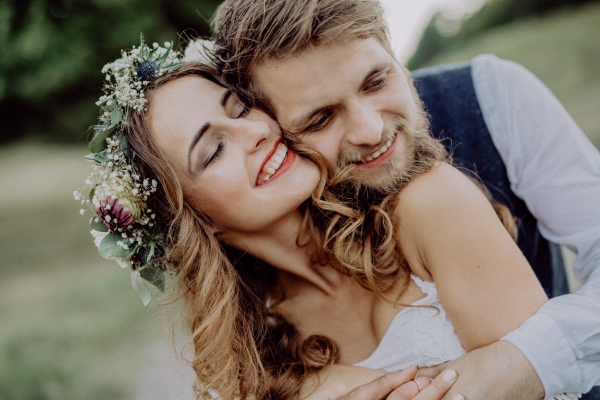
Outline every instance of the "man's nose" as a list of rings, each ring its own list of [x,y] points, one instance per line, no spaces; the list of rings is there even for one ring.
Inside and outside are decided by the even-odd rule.
[[[381,113],[377,109],[367,102],[355,101],[349,109],[350,123],[346,127],[346,133],[345,135],[347,143],[354,146],[373,146],[379,144],[383,133],[384,125]]]

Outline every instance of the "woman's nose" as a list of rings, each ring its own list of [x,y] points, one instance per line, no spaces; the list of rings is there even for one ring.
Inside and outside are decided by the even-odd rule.
[[[234,130],[233,134],[244,143],[244,147],[250,152],[254,151],[261,147],[261,143],[265,142],[271,133],[269,125],[265,121],[246,119],[238,119],[232,128]]]

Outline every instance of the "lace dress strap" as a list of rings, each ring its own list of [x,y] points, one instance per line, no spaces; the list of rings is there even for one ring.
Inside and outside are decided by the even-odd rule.
[[[415,301],[412,305],[432,305],[432,303],[436,303],[440,301],[439,300],[435,284],[432,282],[426,281],[411,273],[411,277],[415,283],[421,290],[426,296],[425,298]]]

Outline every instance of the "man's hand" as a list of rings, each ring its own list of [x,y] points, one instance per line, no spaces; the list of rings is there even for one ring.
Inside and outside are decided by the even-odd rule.
[[[385,374],[372,380],[374,376],[379,376],[383,372],[348,366],[334,366],[327,376],[325,380],[306,400],[323,400],[327,399],[350,400],[440,400],[456,380],[456,373],[449,370],[432,380],[426,377],[416,378],[417,368],[412,366],[402,371]],[[367,382],[355,388],[347,394],[339,396],[339,393],[344,393],[350,388],[363,382]],[[453,396],[452,400],[465,400],[461,395]]]
[[[465,355],[442,366],[457,371],[459,377],[457,381],[442,399],[451,399],[454,393],[461,393],[469,400],[538,400],[543,398],[545,394],[543,386],[535,371],[524,355],[513,345],[506,341],[500,341],[472,351]],[[420,369],[417,376],[435,376],[440,372],[438,367]]]

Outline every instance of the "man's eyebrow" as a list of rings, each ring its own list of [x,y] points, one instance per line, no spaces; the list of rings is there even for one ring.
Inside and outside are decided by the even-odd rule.
[[[331,106],[327,105],[328,106],[321,107],[317,109],[311,110],[291,123],[290,127],[287,131],[292,134],[301,132],[304,128],[315,115],[317,115],[325,110]]]
[[[190,145],[188,153],[188,170],[191,175],[192,173],[191,156],[194,149],[204,133],[211,127],[211,124],[208,122],[202,126],[194,136]]]
[[[290,127],[288,131],[293,134],[302,131],[312,118],[325,110],[332,105],[325,105],[327,106],[320,107],[316,109],[310,110],[302,116],[294,120],[290,123]],[[361,85],[373,76],[384,71],[393,68],[393,63],[389,61],[385,61],[375,65],[365,76],[361,83]]]

